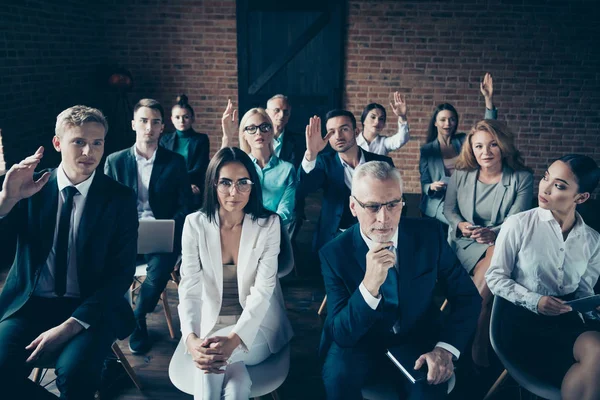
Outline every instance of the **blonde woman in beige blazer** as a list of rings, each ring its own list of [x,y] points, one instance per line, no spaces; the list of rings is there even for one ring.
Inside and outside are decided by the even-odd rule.
[[[489,324],[493,296],[487,286],[485,275],[489,267],[494,248],[494,243],[504,221],[508,216],[530,209],[532,204],[533,188],[533,176],[531,170],[524,165],[518,151],[513,144],[512,134],[504,123],[493,120],[482,120],[477,123],[467,135],[456,164],[456,170],[452,176],[446,192],[444,214],[449,223],[449,243],[463,266],[472,276],[475,284],[482,298],[482,308],[472,350],[473,361],[480,366],[489,366],[488,354],[489,346]]]
[[[280,225],[278,216],[264,209],[258,176],[248,155],[236,148],[223,148],[213,158],[208,166],[203,209],[187,217],[183,230],[181,280],[179,291],[180,304],[178,308],[181,322],[182,337],[195,365],[194,399],[210,400],[223,398],[240,399],[249,397],[251,384],[246,365],[256,365],[283,348],[291,339],[293,332],[286,314],[277,275],[280,246]]]

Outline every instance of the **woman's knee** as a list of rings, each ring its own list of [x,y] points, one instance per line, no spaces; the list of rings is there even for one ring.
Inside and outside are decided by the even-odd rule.
[[[590,331],[580,334],[574,344],[573,353],[574,357],[578,362],[583,363],[590,367],[594,366],[600,370],[600,332]]]
[[[252,382],[246,366],[243,362],[238,362],[229,365],[226,370],[223,387],[223,397],[227,400],[245,400],[250,397]]]

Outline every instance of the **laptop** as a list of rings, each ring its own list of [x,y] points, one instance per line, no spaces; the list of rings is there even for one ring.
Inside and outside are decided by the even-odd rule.
[[[137,252],[139,254],[162,253],[169,253],[173,251],[173,247],[175,227],[175,220],[169,220],[141,219],[143,220],[139,220]]]

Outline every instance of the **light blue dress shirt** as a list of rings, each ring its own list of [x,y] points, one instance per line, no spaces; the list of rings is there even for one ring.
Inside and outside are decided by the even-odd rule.
[[[250,155],[260,179],[260,183],[262,188],[263,202],[264,207],[269,210],[277,213],[281,218],[284,225],[291,223],[294,219],[295,199],[297,184],[297,180],[294,166],[290,162],[283,161],[273,154],[263,169],[258,164],[256,158]]]

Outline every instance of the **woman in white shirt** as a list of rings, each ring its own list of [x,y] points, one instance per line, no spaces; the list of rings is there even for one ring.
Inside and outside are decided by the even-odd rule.
[[[394,101],[389,103],[393,112],[398,118],[398,132],[391,136],[382,136],[381,134],[386,124],[387,115],[385,109],[381,104],[375,103],[368,104],[364,109],[361,116],[361,123],[363,127],[363,131],[358,136],[356,141],[359,147],[366,151],[377,154],[386,156],[391,151],[397,150],[406,144],[410,140],[409,132],[409,128],[406,117],[407,108],[405,100],[398,92],[394,92]]]
[[[204,205],[199,212],[188,215],[183,229],[182,248],[181,282],[179,286],[181,328],[186,347],[194,362],[194,396],[195,400],[240,399],[249,399],[251,382],[245,365],[255,365],[281,350],[291,339],[293,332],[286,314],[277,276],[280,247],[280,224],[278,215],[266,210],[262,204],[262,192],[257,173],[249,156],[238,148],[223,148],[212,158],[207,170]]]
[[[530,374],[561,387],[562,399],[600,399],[600,334],[587,326],[577,313],[564,303],[568,300],[590,296],[600,274],[600,234],[585,224],[575,207],[586,201],[599,183],[600,171],[593,159],[580,155],[567,155],[557,160],[549,167],[539,185],[538,201],[540,207],[508,217],[496,241],[495,250],[485,278],[493,294],[509,301],[501,301],[500,317],[502,321],[498,340],[505,346],[514,349],[515,362],[524,366]]]

